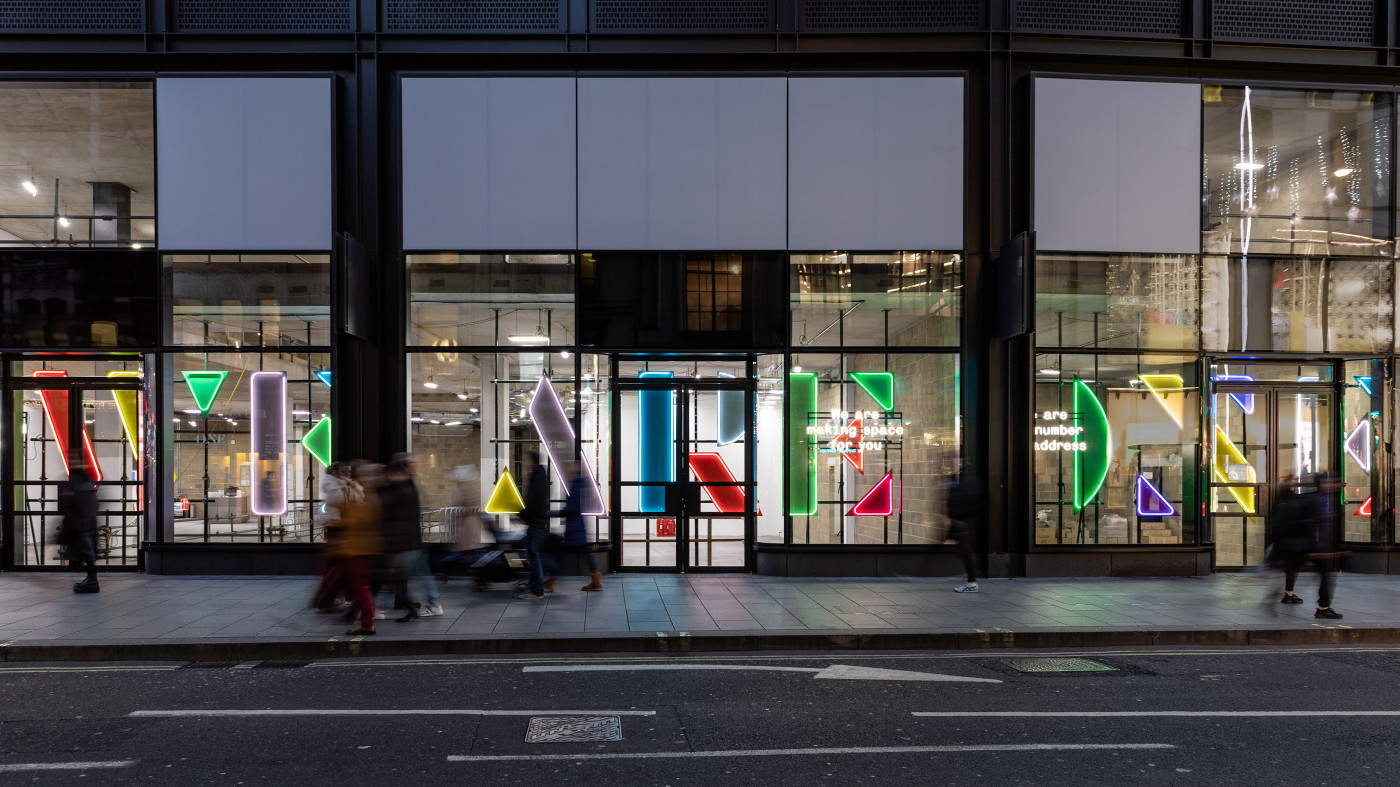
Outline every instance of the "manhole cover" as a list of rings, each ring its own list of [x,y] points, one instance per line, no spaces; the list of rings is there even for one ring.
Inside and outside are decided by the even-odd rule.
[[[1115,672],[1119,668],[1091,660],[1080,658],[1007,658],[998,660],[1009,667],[1023,673],[1076,672]]]
[[[531,717],[525,739],[526,743],[554,743],[608,741],[622,740],[620,716],[569,716],[567,717]]]

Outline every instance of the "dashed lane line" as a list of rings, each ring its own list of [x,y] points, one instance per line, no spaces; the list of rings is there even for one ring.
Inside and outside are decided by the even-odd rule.
[[[654,716],[657,711],[629,710],[577,710],[571,709],[525,710],[459,709],[171,709],[167,710],[138,710],[130,713],[128,717],[145,718],[205,717],[276,717],[299,716],[366,716],[370,717],[393,716],[514,716],[571,715]]]
[[[911,712],[914,717],[958,718],[1097,718],[1160,717],[1381,717],[1400,716],[1400,710],[1362,711],[1293,710],[1287,711],[1195,711],[1166,710],[1162,711],[979,711]]]
[[[33,763],[22,763],[0,764],[0,773],[76,770],[88,770],[122,768],[129,767],[136,764],[137,760],[117,760],[109,761],[67,762]]]
[[[1123,744],[1026,744],[915,746],[766,749],[709,751],[646,752],[625,753],[621,752],[568,754],[482,755],[451,755],[446,758],[450,762],[565,761],[636,759],[671,759],[832,755],[867,755],[1012,752],[1104,751],[1131,750],[1175,750],[1175,745],[1158,743],[1127,743]]]

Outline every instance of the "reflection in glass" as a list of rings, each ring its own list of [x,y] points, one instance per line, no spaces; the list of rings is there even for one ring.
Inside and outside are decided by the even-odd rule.
[[[409,344],[428,347],[574,345],[574,257],[567,254],[499,254],[495,255],[439,253],[435,254],[412,254],[408,256],[411,296]]]
[[[322,347],[330,345],[330,260],[328,255],[300,254],[272,255],[165,255],[163,262],[167,301],[170,305],[166,324],[170,343],[178,345],[216,346],[234,349],[249,347]]]
[[[834,252],[827,254],[793,254],[790,262],[793,348],[855,346],[952,346],[959,342],[961,278],[961,256],[955,253],[933,252],[898,252],[883,254],[859,254]]]
[[[1191,349],[1198,347],[1198,259],[1193,255],[1046,255],[1036,257],[1036,340],[1039,347]]]
[[[1327,261],[1322,259],[1206,256],[1203,262],[1202,309],[1202,335],[1206,349],[1255,351],[1319,352],[1324,350],[1324,306],[1327,301]]]

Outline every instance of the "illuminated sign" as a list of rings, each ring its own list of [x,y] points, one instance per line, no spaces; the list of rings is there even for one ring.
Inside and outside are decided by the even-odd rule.
[[[287,417],[286,402],[287,383],[285,372],[256,372],[251,377],[251,426],[253,477],[251,500],[251,510],[255,515],[277,516],[286,513],[288,500],[286,450]]]
[[[744,514],[746,509],[744,488],[740,486],[721,455],[713,452],[697,452],[689,454],[689,467],[701,484],[704,490],[720,513],[727,514]]]
[[[548,376],[542,376],[536,388],[528,411],[538,435],[554,466],[562,470],[564,461],[572,460],[578,456],[582,473],[586,480],[584,491],[585,499],[579,502],[580,514],[598,517],[606,513],[601,494],[594,474],[586,458],[578,454],[575,433]]]
[[[1038,439],[1032,444],[1035,451],[1069,451],[1074,452],[1087,450],[1087,445],[1081,439],[1085,427],[1073,424],[1069,413],[1065,411],[1050,411],[1046,410],[1037,417],[1046,424],[1034,426],[1034,434]]]
[[[1173,392],[1182,392],[1181,401],[1184,407],[1186,398],[1184,394],[1184,381],[1182,375],[1172,374],[1147,374],[1139,375],[1140,379],[1178,427],[1183,426],[1183,418],[1169,402],[1167,397]]]
[[[72,473],[69,464],[69,421],[70,393],[66,390],[41,390],[39,393],[47,421],[56,441],[60,448],[59,453],[67,475]],[[97,459],[90,435],[84,425],[82,431],[82,449],[84,465],[90,479],[95,482],[103,481],[101,468]],[[36,378],[67,378],[68,374],[66,370],[35,370],[31,375]]]
[[[508,470],[504,470],[496,484],[484,510],[488,513],[500,515],[505,514],[517,514],[524,509],[524,505],[521,495]]]
[[[1074,511],[1081,510],[1092,501],[1104,484],[1109,468],[1111,451],[1109,425],[1105,411],[1097,396],[1082,379],[1076,377],[1073,381],[1073,407],[1077,424],[1082,430],[1078,435],[1078,441],[1084,445],[1083,449],[1074,452]]]
[[[1156,517],[1175,516],[1178,512],[1162,493],[1151,482],[1145,475],[1140,473],[1137,477],[1136,486],[1136,511],[1139,516],[1148,517]]]
[[[332,387],[332,372],[328,370],[319,370],[312,373],[328,388]]]
[[[716,443],[721,446],[737,442],[745,437],[748,421],[744,408],[745,392],[741,390],[720,390],[717,395]],[[723,372],[717,372],[720,377],[733,378],[733,375]]]
[[[141,392],[136,390],[113,390],[111,394],[116,405],[122,425],[135,461],[139,463],[141,447],[140,432]],[[107,374],[107,378],[141,378],[141,371],[112,371]]]
[[[658,514],[666,511],[666,489],[662,484],[675,481],[673,446],[673,392],[669,389],[637,391],[638,462],[637,479],[639,483],[653,485],[637,487],[638,511]],[[650,371],[639,374],[642,379],[672,378],[672,371]]]
[[[854,505],[846,515],[851,516],[872,516],[885,517],[893,515],[895,507],[892,472],[887,472],[882,479]]]
[[[887,412],[894,409],[894,375],[889,372],[848,372],[848,374],[877,404]]]
[[[1244,455],[1217,423],[1214,451],[1213,471],[1217,482],[1226,483],[1231,481],[1228,474],[1230,461],[1245,467],[1247,483],[1252,484],[1256,482],[1256,473],[1253,467],[1249,465]],[[1245,512],[1251,514],[1255,513],[1253,486],[1226,486],[1227,490],[1236,500]]]
[[[1372,497],[1368,496],[1364,502],[1355,510],[1354,514],[1358,516],[1372,516]]]
[[[226,371],[209,371],[186,371],[182,374],[200,412],[206,416],[212,407],[218,392],[227,375]]]
[[[817,409],[817,376],[813,373],[795,373],[789,373],[787,398],[789,427],[789,515],[806,517],[815,515],[817,511],[817,449],[814,440],[806,434],[806,428]]]
[[[1363,419],[1346,439],[1344,446],[1345,450],[1360,467],[1365,472],[1370,473],[1370,468],[1372,451],[1371,426],[1369,419]]]
[[[329,466],[331,455],[331,419],[328,415],[322,417],[314,426],[304,434],[301,440],[302,446],[324,466]]]

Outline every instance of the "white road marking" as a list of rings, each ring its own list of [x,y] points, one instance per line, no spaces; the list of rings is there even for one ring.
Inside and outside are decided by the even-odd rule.
[[[156,671],[173,671],[181,668],[178,666],[101,666],[97,667],[8,667],[0,668],[0,675],[9,674],[63,673],[82,672],[133,672]]]
[[[85,770],[109,768],[122,768],[134,765],[138,761],[132,760],[110,761],[68,762],[0,764],[0,773],[40,771],[59,770]]]
[[[529,761],[533,760],[566,761],[615,759],[668,759],[824,755],[838,755],[930,753],[1023,752],[1121,750],[1165,750],[1177,748],[1170,744],[1153,743],[1131,744],[1028,744],[982,745],[908,746],[876,747],[807,748],[677,752],[604,753],[515,755],[449,755],[447,761],[455,762]]]
[[[675,663],[660,663],[646,664],[623,663],[619,664],[573,664],[524,666],[521,670],[526,673],[557,672],[659,671],[707,671],[711,670],[793,672],[812,674],[816,679],[880,680],[1002,683],[996,679],[967,677],[930,673],[841,665],[833,665],[823,668],[751,665]]]
[[[1090,718],[1101,717],[1110,718],[1133,717],[1357,717],[1377,716],[1386,717],[1400,716],[1400,710],[1366,711],[1340,711],[1304,710],[1300,711],[1048,711],[962,712],[911,712],[916,717],[961,718],[1038,718],[1081,717]]]
[[[130,713],[128,717],[153,718],[196,717],[273,717],[296,716],[404,716],[428,715],[525,716],[548,715],[583,715],[654,716],[656,711],[622,710],[501,710],[479,709],[383,709],[379,710],[359,709],[175,709],[171,710],[138,710]]]

